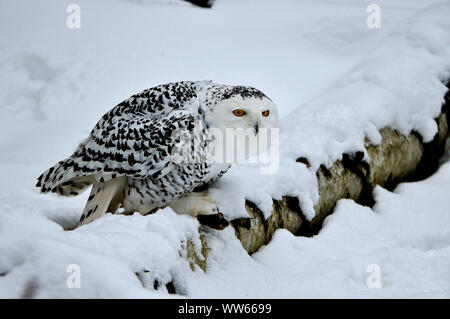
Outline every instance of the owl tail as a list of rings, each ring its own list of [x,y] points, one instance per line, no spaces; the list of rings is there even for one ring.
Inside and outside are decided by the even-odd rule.
[[[89,197],[77,227],[91,222],[96,219],[100,218],[108,212],[114,213],[122,202],[123,200],[126,183],[126,177],[119,177],[103,182],[95,182],[93,186]]]
[[[90,185],[94,183],[95,179],[93,175],[83,175],[79,172],[75,173],[74,169],[76,157],[74,155],[60,162],[47,170],[39,176],[36,186],[39,187],[42,193],[47,193],[52,192],[64,196],[75,196],[85,191]]]

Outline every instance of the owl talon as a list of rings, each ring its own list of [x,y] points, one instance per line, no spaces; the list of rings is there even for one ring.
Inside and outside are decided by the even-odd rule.
[[[170,206],[176,213],[190,215],[194,217],[198,215],[213,215],[218,213],[217,205],[215,199],[211,197],[205,192],[193,192],[188,195],[171,203]]]
[[[216,213],[218,214],[208,215],[197,215],[197,220],[201,223],[199,224],[205,225],[214,229],[218,230],[222,230],[229,226],[229,222],[225,219],[222,213]]]

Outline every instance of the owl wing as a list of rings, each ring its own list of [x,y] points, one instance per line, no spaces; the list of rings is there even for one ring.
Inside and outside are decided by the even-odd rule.
[[[173,110],[165,114],[152,115],[145,113],[131,113],[121,114],[113,109],[102,118],[93,130],[87,140],[80,145],[73,155],[43,173],[38,179],[37,185],[43,193],[51,191],[66,196],[77,195],[95,181],[106,181],[115,177],[124,176],[140,179],[149,177],[156,178],[169,172],[175,167],[171,154],[173,145],[178,141],[173,136],[178,136],[180,132],[192,132],[195,126],[197,117],[193,111],[185,110]]]

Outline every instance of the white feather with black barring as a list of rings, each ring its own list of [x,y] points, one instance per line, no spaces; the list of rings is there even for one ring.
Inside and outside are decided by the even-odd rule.
[[[215,163],[210,155],[214,139],[210,138],[209,130],[216,129],[223,131],[229,128],[255,129],[255,135],[261,127],[278,127],[278,117],[276,108],[273,102],[259,90],[246,86],[230,86],[213,83],[212,81],[188,81],[165,84],[148,89],[125,100],[104,115],[92,130],[88,138],[82,142],[72,155],[46,171],[39,177],[37,185],[43,193],[52,192],[65,196],[75,196],[94,184],[79,224],[87,223],[109,212],[115,212],[119,206],[127,212],[149,213],[159,208],[172,205],[175,211],[191,215],[212,213],[216,211],[207,195],[192,194],[192,198],[184,199],[193,192],[202,189],[222,176],[230,167],[232,163]],[[175,161],[172,155],[178,131],[188,131],[195,142],[191,161]],[[242,110],[246,116],[234,114],[236,109]]]

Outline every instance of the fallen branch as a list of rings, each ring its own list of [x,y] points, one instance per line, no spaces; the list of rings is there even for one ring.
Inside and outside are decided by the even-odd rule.
[[[297,198],[285,197],[281,200],[274,200],[272,213],[269,218],[265,219],[262,213],[254,203],[246,201],[246,209],[250,217],[238,219],[231,221],[237,237],[249,254],[256,252],[260,247],[268,243],[277,229],[284,228],[297,235],[310,236],[318,233],[325,218],[332,213],[336,204],[340,199],[349,198],[361,204],[369,206],[373,205],[372,191],[375,186],[379,185],[391,190],[400,182],[417,180],[425,178],[435,172],[438,167],[438,160],[442,156],[447,138],[449,134],[450,104],[450,96],[447,92],[441,114],[436,120],[438,127],[438,132],[431,142],[425,143],[416,131],[406,136],[390,128],[385,128],[380,131],[382,138],[381,143],[375,146],[366,140],[366,149],[370,158],[369,162],[363,161],[363,153],[344,154],[341,161],[337,161],[329,168],[322,166],[318,169],[317,174],[320,200],[315,207],[315,216],[310,222],[305,218],[302,212]],[[207,243],[203,240],[202,252],[205,258],[198,258],[191,244],[187,244],[187,255],[192,264],[197,264],[201,269],[206,269]],[[301,158],[296,161],[308,164],[307,159]]]

